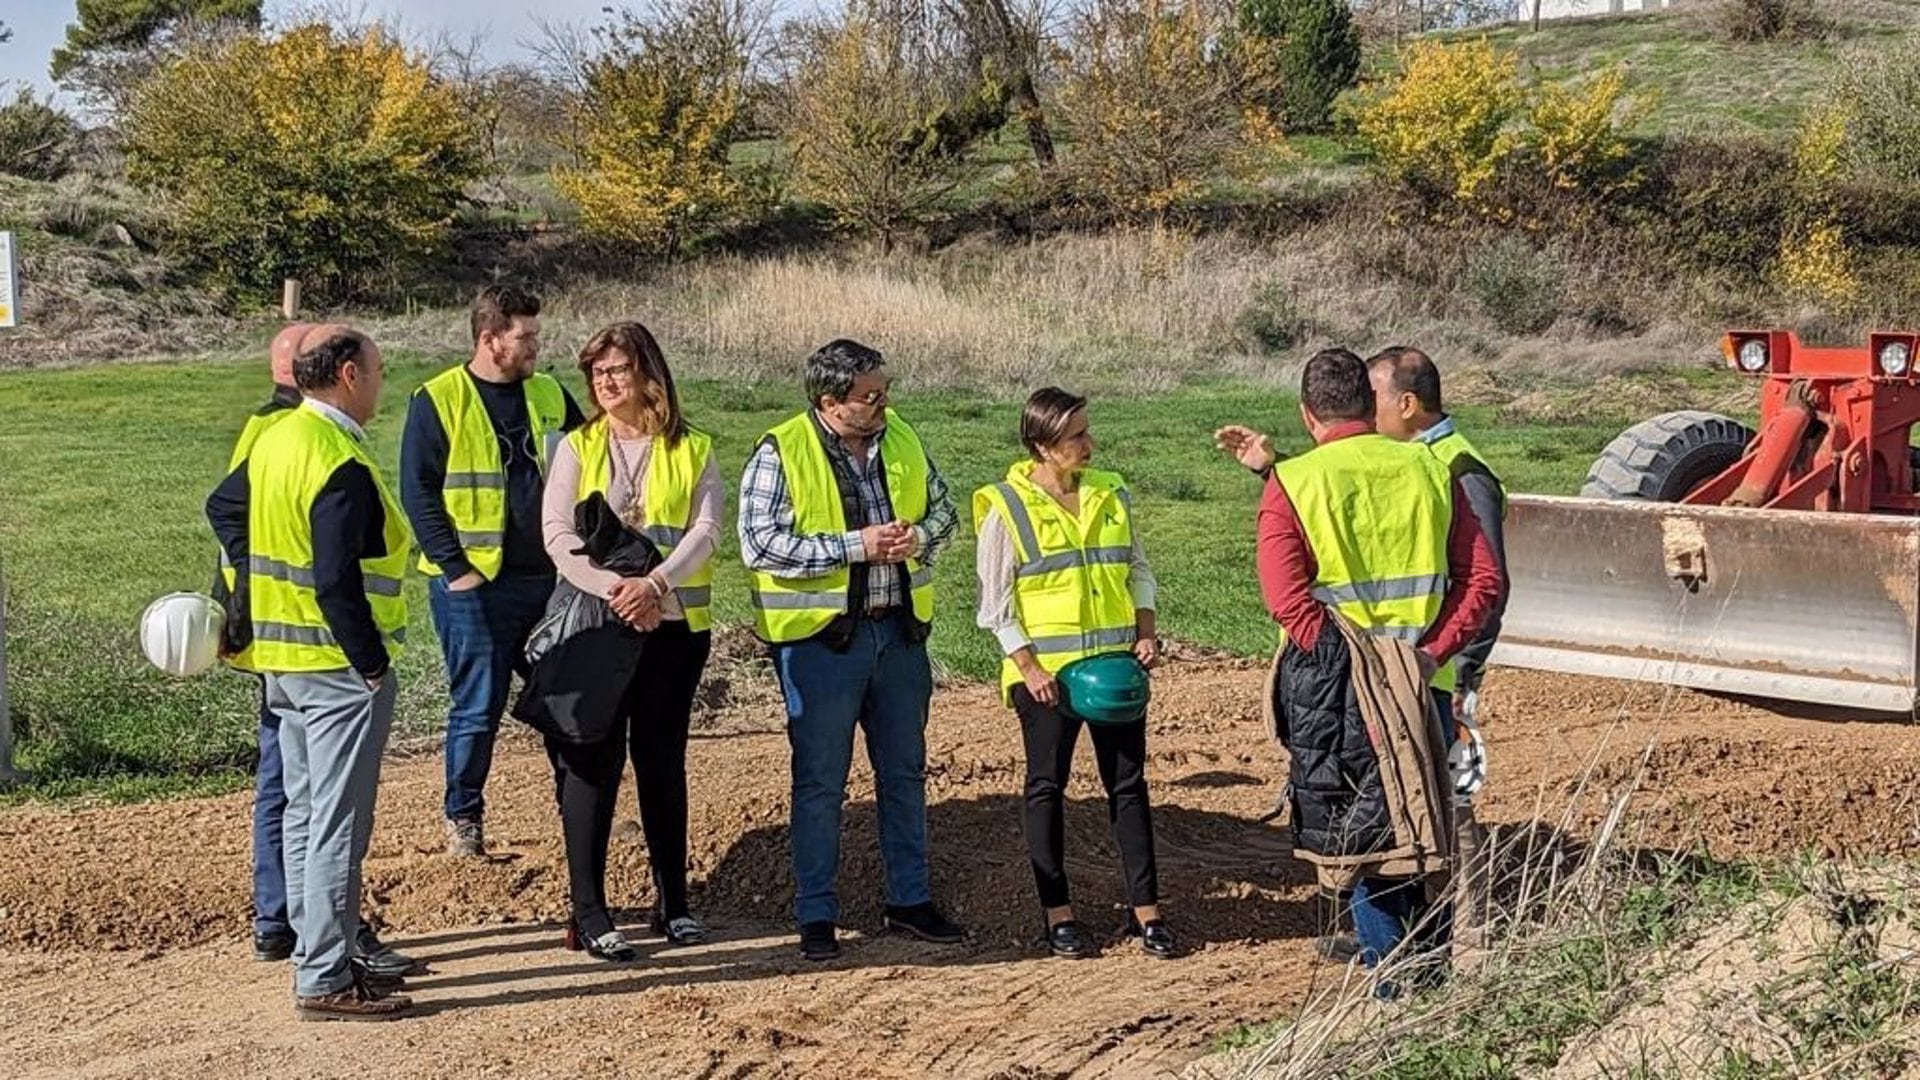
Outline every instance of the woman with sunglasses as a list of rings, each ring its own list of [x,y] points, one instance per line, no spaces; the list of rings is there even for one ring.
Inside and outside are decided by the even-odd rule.
[[[609,961],[634,960],[634,949],[614,925],[604,895],[609,842],[621,775],[629,753],[638,779],[640,813],[658,898],[651,927],[676,945],[704,941],[708,930],[689,912],[687,896],[688,806],[685,762],[692,702],[710,650],[711,561],[722,529],[723,488],[713,463],[711,438],[686,423],[669,368],[654,337],[638,322],[620,322],[594,333],[578,355],[596,413],[554,451],[542,514],[546,549],[569,584],[607,600],[615,615],[646,635],[612,731],[604,741],[584,746],[547,739],[565,836],[572,910],[565,945]],[[632,530],[651,539],[663,554],[663,562],[645,577],[624,577],[596,567],[574,551],[583,545],[575,525],[575,506],[598,492]]]

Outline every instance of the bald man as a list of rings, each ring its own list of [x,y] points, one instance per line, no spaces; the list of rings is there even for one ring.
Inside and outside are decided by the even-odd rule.
[[[266,706],[263,686],[258,723],[259,758],[253,819],[254,957],[260,961],[282,961],[291,957],[296,943],[287,903],[283,847],[283,819],[288,800],[284,787],[278,715]],[[280,329],[269,345],[269,360],[274,389],[270,399],[250,416],[230,457],[228,477],[241,470],[259,436],[302,404],[303,396],[295,384],[294,367],[297,357],[336,336],[358,333],[344,324],[297,322]],[[391,977],[423,973],[425,965],[384,945],[369,926],[361,923],[351,951],[357,966],[378,976]],[[235,577],[223,549],[221,574],[213,592],[228,612],[229,627],[248,619],[245,594],[234,596]],[[239,670],[254,671],[246,648],[228,651],[227,662]]]
[[[278,742],[278,719],[265,705],[264,692],[259,709],[258,728],[259,761],[253,817],[253,859],[254,951],[256,960],[277,961],[290,957],[295,941],[288,914],[282,850],[282,819],[286,803]],[[280,329],[269,345],[269,367],[274,387],[270,398],[250,415],[231,453],[227,474],[242,467],[258,437],[287,415],[303,400],[293,377],[294,361],[314,324],[299,321]],[[222,551],[222,565],[213,591],[215,599],[226,607],[233,625],[236,605],[244,604],[244,595],[236,596],[236,576]],[[230,650],[225,660],[237,670],[254,672],[249,649]]]

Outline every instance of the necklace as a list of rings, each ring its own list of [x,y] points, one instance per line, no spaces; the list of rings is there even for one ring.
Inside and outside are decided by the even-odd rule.
[[[622,439],[609,427],[608,436],[615,467],[615,476],[625,473],[627,493],[626,506],[619,511],[620,519],[637,531],[645,528],[647,524],[644,502],[642,498],[637,473],[629,463],[622,447]]]

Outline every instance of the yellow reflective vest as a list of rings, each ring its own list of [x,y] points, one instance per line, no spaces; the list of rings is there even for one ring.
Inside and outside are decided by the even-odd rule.
[[[691,523],[695,488],[711,457],[712,437],[691,428],[685,437],[673,442],[658,436],[652,439],[644,495],[645,526],[641,531],[667,556],[683,539]],[[566,439],[581,464],[580,478],[575,501],[583,501],[593,493],[607,494],[612,474],[611,429],[603,416],[573,430]],[[711,559],[675,589],[689,629],[696,632],[711,629],[712,568]]]
[[[1448,470],[1450,479],[1456,480],[1473,466],[1482,469],[1492,478],[1499,493],[1500,511],[1503,517],[1507,506],[1507,495],[1503,483],[1471,442],[1456,429],[1436,440],[1425,444]],[[1451,659],[1435,673],[1432,684],[1436,689],[1450,693],[1458,686],[1457,660]]]
[[[1448,582],[1448,539],[1452,518],[1452,484],[1446,468],[1427,448],[1370,433],[1336,440],[1276,465],[1274,474],[1290,501],[1318,567],[1311,594],[1368,632],[1416,643],[1439,615]]]
[[[442,498],[470,565],[490,581],[500,573],[507,516],[507,476],[496,431],[473,382],[474,377],[464,365],[448,369],[426,381],[415,393],[427,395],[447,436],[448,454]],[[549,435],[565,427],[565,395],[557,379],[538,372],[521,383],[525,394],[534,453],[544,476]],[[424,573],[437,577],[444,571],[422,553],[418,564]]]
[[[1131,649],[1136,639],[1135,612],[1130,585],[1133,540],[1131,498],[1119,473],[1088,469],[1080,476],[1080,513],[1075,516],[1031,480],[1033,461],[1014,464],[1002,482],[977,489],[972,502],[976,535],[990,514],[998,514],[1009,534],[1015,555],[1015,608],[1040,667],[1052,673],[1085,656]],[[1001,663],[1002,696],[1009,701],[1012,688],[1024,681],[1010,656]]]
[[[321,612],[315,587],[310,516],[313,502],[335,471],[349,460],[362,462],[372,475],[382,503],[385,554],[360,561],[373,618],[391,653],[397,653],[405,635],[408,610],[401,590],[411,539],[404,514],[363,445],[334,421],[311,408],[296,409],[261,435],[247,459],[249,490],[249,599],[253,638],[252,663],[264,672],[336,671],[351,666]]]
[[[748,567],[757,634],[774,645],[797,642],[816,636],[847,609],[851,572],[843,565],[827,573],[803,578],[784,578]],[[795,515],[794,529],[800,534],[842,534],[849,531],[837,481],[812,412],[804,412],[768,431],[776,446]],[[930,469],[922,443],[911,427],[889,408],[879,449],[894,517],[916,524],[927,515]],[[912,612],[921,623],[931,622],[935,612],[931,568],[914,558],[906,561]]]
[[[290,415],[297,407],[274,401],[249,417],[231,453],[227,473],[231,474],[247,461],[253,447],[263,433]],[[219,552],[219,573],[230,596],[237,587],[237,575],[223,547]],[[225,658],[225,662],[234,669],[244,671],[256,671],[252,658],[252,646]]]

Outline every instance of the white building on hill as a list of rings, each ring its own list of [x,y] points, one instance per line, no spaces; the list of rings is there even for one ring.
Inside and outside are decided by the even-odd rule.
[[[1646,10],[1659,10],[1672,6],[1671,0],[1540,0],[1540,17],[1544,20],[1613,14]],[[1532,15],[1532,0],[1518,0],[1518,19],[1529,19]]]

